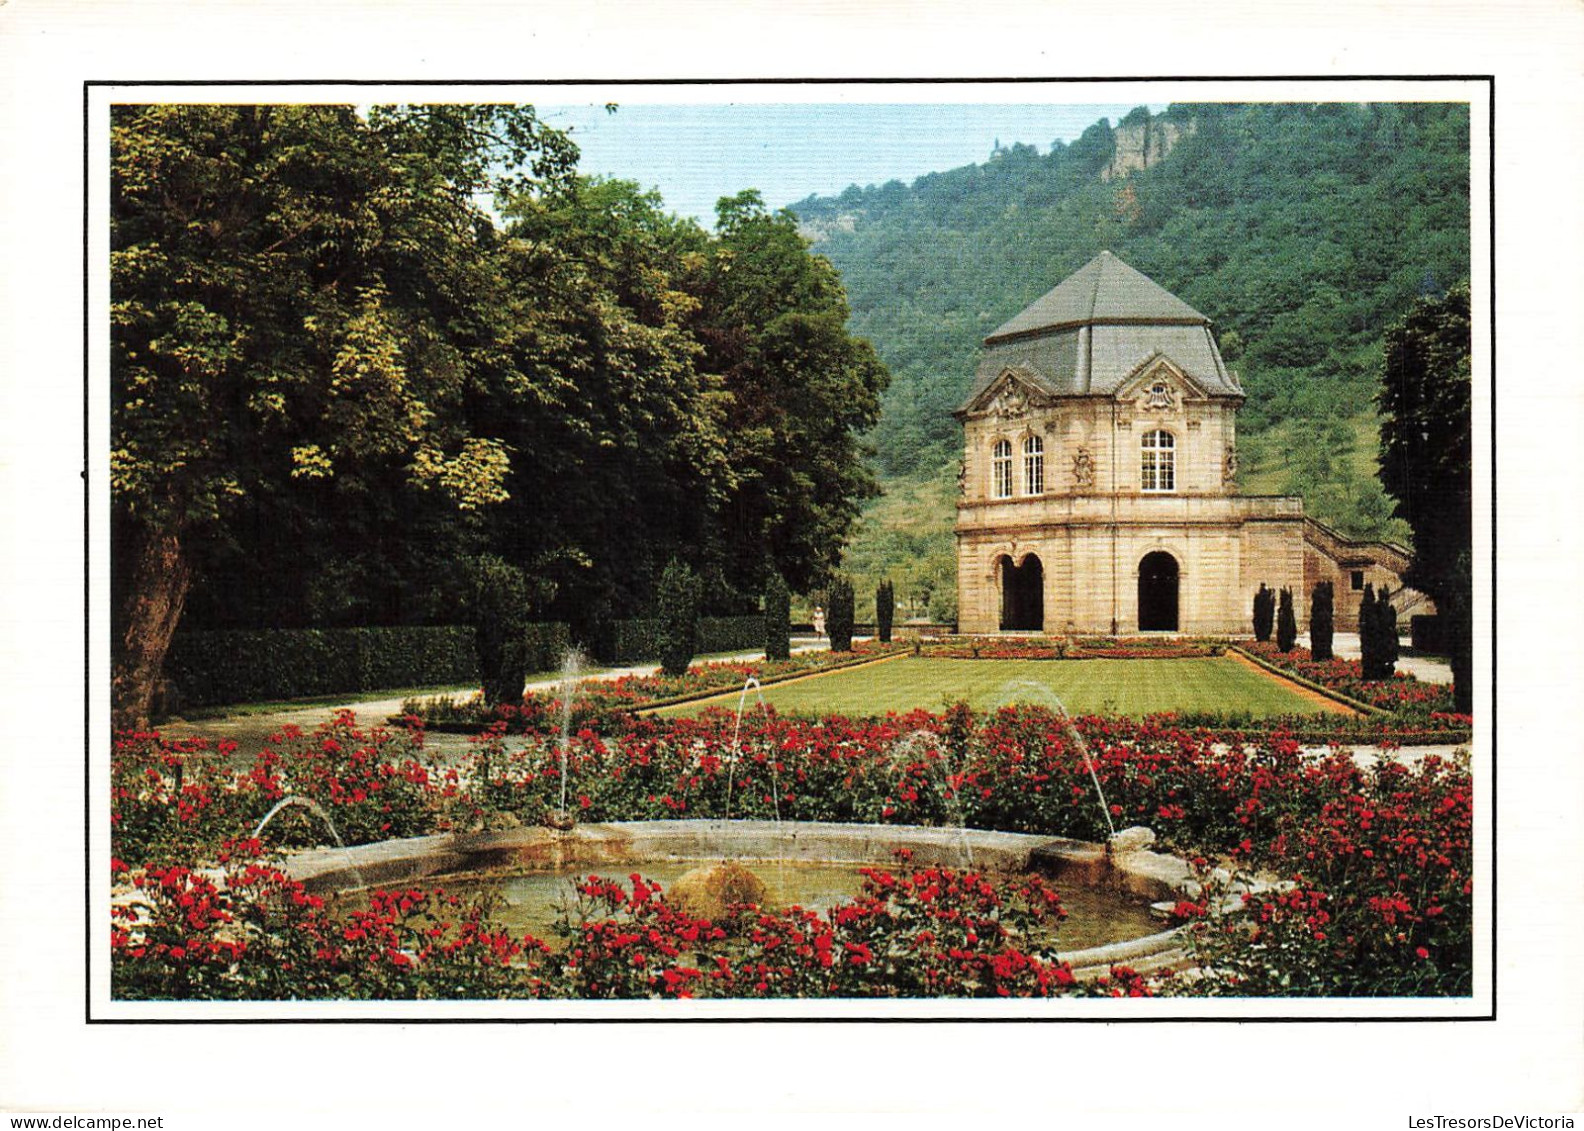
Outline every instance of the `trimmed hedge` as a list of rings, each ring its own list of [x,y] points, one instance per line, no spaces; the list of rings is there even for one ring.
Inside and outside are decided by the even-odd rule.
[[[209,705],[372,691],[393,688],[472,683],[480,679],[474,629],[470,626],[401,626],[336,629],[223,630],[177,634],[164,667],[166,711]],[[540,623],[527,626],[529,670],[557,670],[571,641],[563,623]]]
[[[661,652],[660,622],[656,617],[611,621],[604,641],[594,644],[595,655],[603,662],[625,664],[652,660],[658,662]],[[764,617],[760,615],[730,617],[699,617],[695,654],[761,650],[765,643]]]
[[[476,683],[480,677],[473,626],[398,626],[369,628],[224,630],[178,633],[165,662],[164,713],[195,707],[435,685]],[[699,617],[698,653],[759,651],[765,643],[763,616]],[[612,624],[612,652],[598,657],[608,662],[639,662],[659,659],[658,620],[621,620]],[[572,642],[567,626],[559,621],[527,625],[528,671],[558,671]]]
[[[760,614],[734,617],[699,617],[699,653],[704,654],[723,652],[746,651],[762,649],[765,639],[764,619]]]

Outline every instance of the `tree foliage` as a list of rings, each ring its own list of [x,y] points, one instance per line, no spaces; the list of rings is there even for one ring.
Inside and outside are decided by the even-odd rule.
[[[750,583],[759,583],[765,546],[791,588],[802,591],[825,580],[834,571],[863,499],[877,493],[873,476],[862,460],[859,435],[876,424],[889,375],[870,344],[847,333],[848,306],[841,280],[828,260],[809,254],[791,212],[770,212],[755,191],[720,200],[717,221],[718,241],[702,264],[697,332],[704,347],[702,365],[720,379],[727,396],[727,426],[734,482],[722,515],[719,551],[725,573]]]
[[[1414,556],[1403,580],[1431,597],[1446,622],[1454,672],[1454,694],[1461,710],[1471,710],[1472,594],[1471,562],[1472,552],[1471,316],[1469,287],[1460,283],[1441,297],[1425,296],[1385,335],[1383,364],[1377,402],[1381,416],[1380,481],[1396,502],[1396,512],[1413,530]]]
[[[874,423],[887,375],[870,346],[848,334],[846,296],[831,264],[809,253],[789,214],[769,212],[751,191],[724,201],[717,235],[665,213],[659,197],[627,183],[575,177],[576,147],[524,107],[154,107],[117,108],[112,125],[112,407],[118,720],[140,721],[171,634],[189,607],[201,627],[447,621],[471,596],[458,557],[488,555],[532,578],[552,615],[592,641],[611,620],[651,609],[664,563],[675,557],[697,572],[712,611],[738,614],[754,607],[771,567],[804,588],[829,576],[872,483],[857,436]],[[494,192],[503,225],[479,203]]]
[[[477,250],[484,217],[474,197],[497,184],[553,186],[565,180],[576,150],[526,108],[457,106],[354,109],[334,106],[155,106],[117,106],[111,121],[111,477],[115,558],[115,715],[122,724],[140,721],[195,570],[202,583],[236,532],[252,528],[267,560],[294,562],[285,575],[302,584],[316,555],[333,561],[336,538],[299,540],[342,528],[352,539],[368,531],[368,499],[404,498],[423,516],[439,498],[447,510],[472,511],[500,500],[508,457],[500,445],[468,431],[456,409],[486,350],[476,330],[497,297]]]

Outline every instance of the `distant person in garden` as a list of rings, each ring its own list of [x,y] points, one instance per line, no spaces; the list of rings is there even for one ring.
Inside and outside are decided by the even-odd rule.
[[[822,607],[816,606],[813,615],[813,629],[817,638],[823,638],[825,634],[826,618],[825,613]]]

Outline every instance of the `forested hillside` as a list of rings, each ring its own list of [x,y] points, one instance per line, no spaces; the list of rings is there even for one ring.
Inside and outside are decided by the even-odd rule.
[[[894,375],[871,443],[888,496],[872,504],[847,563],[862,577],[895,576],[904,601],[929,591],[932,612],[948,616],[952,506],[960,432],[950,413],[967,392],[981,338],[1105,248],[1212,317],[1224,353],[1249,394],[1239,420],[1245,493],[1302,493],[1311,512],[1353,535],[1407,538],[1373,475],[1377,430],[1372,407],[1383,332],[1423,291],[1443,289],[1469,275],[1468,114],[1462,105],[1176,105],[1153,119],[1142,106],[1113,128],[1102,120],[1071,144],[1014,145],[981,164],[795,204],[803,231],[843,274],[856,333],[871,340]]]

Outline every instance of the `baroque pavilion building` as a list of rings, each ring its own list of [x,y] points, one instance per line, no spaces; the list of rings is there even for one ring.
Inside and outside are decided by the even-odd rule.
[[[1333,580],[1337,628],[1352,631],[1365,583],[1394,591],[1399,613],[1428,611],[1419,595],[1401,588],[1409,552],[1389,543],[1352,541],[1304,514],[1299,496],[1242,496],[1237,487],[1236,414],[1245,394],[1219,352],[1209,318],[1106,251],[985,338],[972,393],[954,414],[963,423],[965,444],[956,525],[959,632],[1247,634],[1253,595],[1260,585],[1291,589],[1300,624],[1307,618],[1309,591],[1320,580]]]

